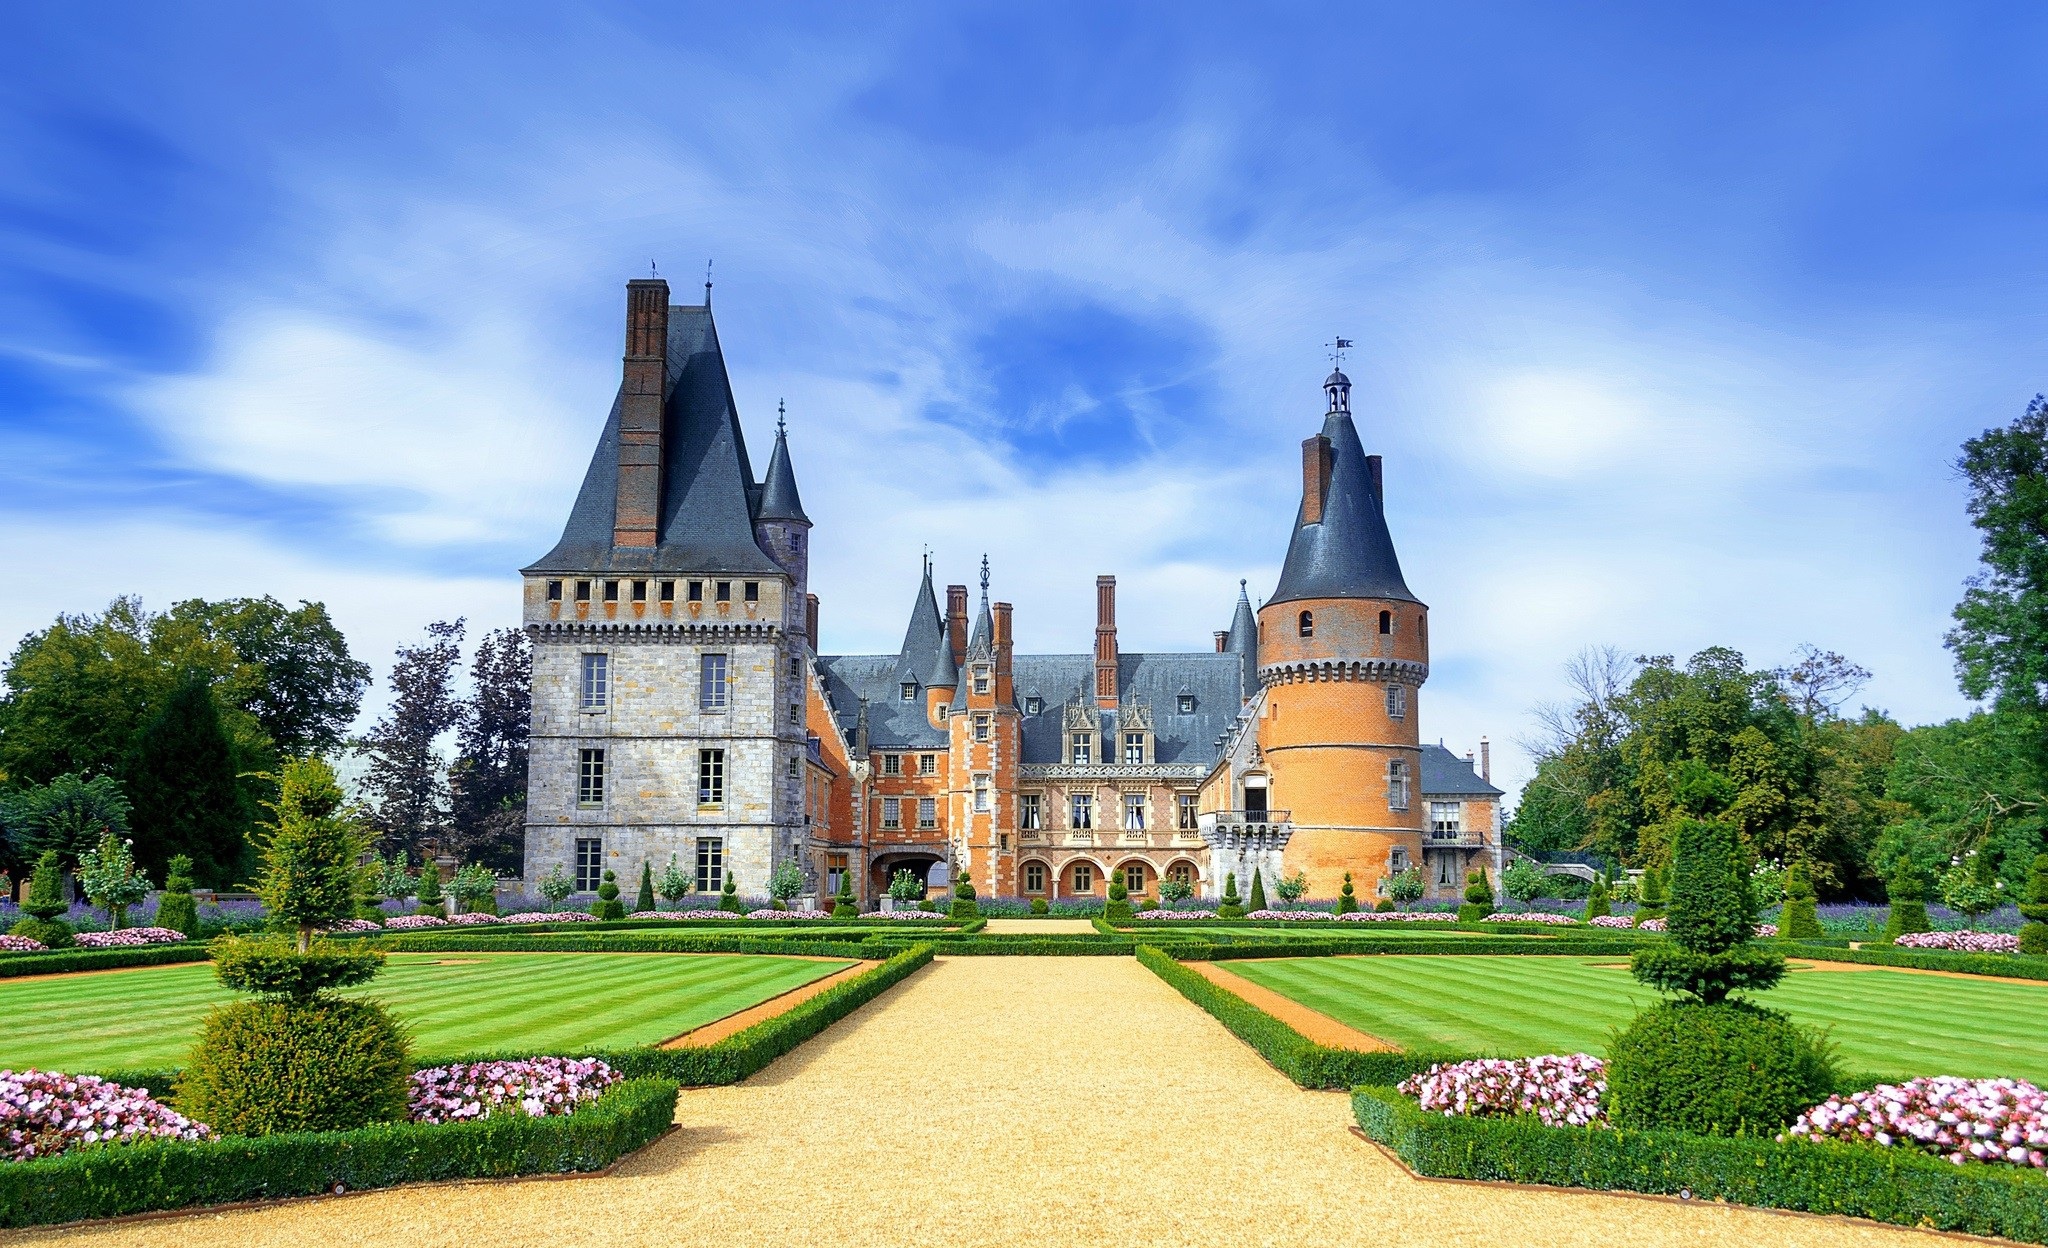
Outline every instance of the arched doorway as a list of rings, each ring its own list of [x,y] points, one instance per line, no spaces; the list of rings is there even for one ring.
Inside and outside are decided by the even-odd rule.
[[[897,871],[908,871],[917,882],[924,896],[929,896],[931,869],[943,860],[939,854],[926,851],[896,851],[877,854],[872,860],[870,868],[871,897],[879,898],[887,895]]]

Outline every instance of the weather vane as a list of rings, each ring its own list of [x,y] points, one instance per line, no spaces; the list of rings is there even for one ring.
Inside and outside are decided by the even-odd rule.
[[[659,278],[658,267],[655,261],[650,260],[650,277]]]
[[[990,568],[988,556],[985,552],[981,559],[980,580],[982,599],[986,602],[990,580]]]
[[[778,435],[781,435],[785,429],[785,422],[786,407],[784,399],[778,399]]]
[[[706,294],[705,307],[710,307],[712,286],[712,260],[707,259],[705,289]]]
[[[1331,348],[1329,356],[1335,369],[1341,371],[1346,351],[1353,349],[1354,344],[1352,340],[1338,336],[1332,343],[1325,343],[1326,347]]]

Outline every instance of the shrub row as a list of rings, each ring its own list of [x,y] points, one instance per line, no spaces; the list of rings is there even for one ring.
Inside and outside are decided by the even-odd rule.
[[[208,961],[208,946],[200,941],[183,943],[100,949],[73,948],[48,952],[0,955],[0,978]]]
[[[1786,942],[1772,947],[1788,956],[1869,965],[1958,972],[1965,974],[1990,975],[2048,981],[2048,958],[2017,954],[1984,954],[1902,949],[1892,947],[1852,949],[1827,946],[1814,948],[1811,952],[1802,952],[1802,947],[1818,942]]]
[[[1195,1004],[1206,1011],[1302,1088],[1335,1089],[1361,1085],[1390,1086],[1439,1062],[1466,1060],[1474,1054],[1384,1051],[1364,1052],[1334,1048],[1314,1043],[1277,1018],[1183,966],[1161,949],[1142,944],[1136,952],[1137,960]]]
[[[496,932],[486,935],[450,936],[437,929],[384,938],[378,946],[389,952],[740,953],[792,955],[865,959],[875,956],[873,948],[858,940],[806,939],[793,933],[781,938],[710,932],[571,932],[553,936],[541,934]]]
[[[340,1132],[294,1133],[193,1143],[159,1143],[83,1149],[49,1159],[0,1164],[0,1227],[23,1227],[231,1202],[393,1186],[404,1183],[599,1170],[663,1135],[673,1122],[678,1088],[672,1079],[642,1078],[625,1081],[571,1115],[542,1118],[513,1114],[443,1125],[390,1124]]]
[[[1677,1132],[1552,1128],[1529,1119],[1450,1117],[1424,1112],[1409,1098],[1384,1087],[1359,1087],[1352,1093],[1354,1115],[1361,1129],[1420,1175],[1691,1196],[1755,1206],[1848,1216],[2048,1244],[2048,1176],[2016,1167],[1959,1165],[1916,1152],[1844,1144],[1696,1136]]]
[[[1582,939],[1537,941],[1516,937],[1501,937],[1374,939],[1368,934],[1321,937],[1305,936],[1289,940],[1245,939],[1233,940],[1220,935],[1207,946],[1213,953],[1188,953],[1185,957],[1214,959],[1331,956],[1348,954],[1421,955],[1628,956],[1641,947],[1639,942],[1592,937]]]

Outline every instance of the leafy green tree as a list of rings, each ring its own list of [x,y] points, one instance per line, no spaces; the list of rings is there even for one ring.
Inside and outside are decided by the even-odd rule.
[[[2019,910],[2025,920],[2020,933],[2020,948],[2023,953],[2035,955],[2048,955],[2048,851],[2035,856],[2030,868],[2028,883]]]
[[[375,827],[383,844],[426,854],[431,843],[438,843],[449,827],[449,792],[442,761],[434,746],[439,736],[460,724],[463,708],[453,689],[453,675],[460,658],[464,625],[461,620],[428,624],[423,643],[399,647],[389,680],[393,700],[385,714],[362,740],[370,762],[363,787],[375,798]]]
[[[539,883],[539,890],[550,911],[557,909],[573,892],[573,883],[563,870],[561,864],[558,862],[553,865],[548,873]]]
[[[1194,895],[1193,884],[1170,875],[1161,879],[1158,886],[1159,899],[1171,906],[1186,902]]]
[[[151,617],[137,598],[116,599],[103,615],[62,615],[48,628],[25,637],[14,650],[4,674],[5,696],[0,698],[0,770],[16,785],[44,784],[62,775],[112,775],[119,769],[137,732],[176,677],[150,645]],[[214,671],[234,663],[224,645],[195,666]]]
[[[1992,866],[1992,855],[1987,847],[1971,854],[1966,860],[1951,867],[1940,876],[1938,888],[1943,901],[1951,909],[1966,916],[1974,923],[1977,918],[1998,908],[2005,902],[2004,894]]]
[[[1992,699],[1998,707],[2037,716],[2048,711],[2048,401],[2037,395],[2020,418],[2007,427],[1990,429],[1965,443],[1956,466],[1971,488],[1968,512],[1981,537],[1981,571],[1973,578],[1954,614],[1956,624],[1945,640],[1955,656],[1961,690],[1974,700]],[[2048,741],[2036,736],[2034,755],[2048,767]]]
[[[693,882],[688,873],[681,868],[677,856],[672,853],[670,862],[664,869],[659,884],[659,895],[674,908],[692,892]],[[559,863],[554,869],[560,871]]]
[[[238,776],[237,753],[223,725],[208,678],[196,670],[183,675],[138,734],[122,768],[126,790],[135,807],[132,816],[137,857],[151,870],[162,870],[174,854],[192,858],[196,881],[217,889],[231,886],[246,873],[247,836],[253,829],[249,790]]]
[[[127,909],[147,899],[151,891],[150,880],[139,871],[128,841],[108,831],[102,835],[98,844],[80,857],[78,876],[80,885],[92,903],[108,910],[113,929],[125,928]]]
[[[1881,849],[1872,855],[1872,869],[1885,875],[1901,854],[1911,852],[1923,870],[1935,870],[1952,858],[1982,851],[1990,854],[2009,895],[2022,891],[2033,855],[2048,844],[2048,803],[2038,756],[2043,720],[2032,712],[1997,708],[1940,724],[1918,727],[1901,735],[1886,781],[1888,794],[1904,808],[1904,817],[1885,830]]]
[[[106,834],[128,835],[130,806],[119,782],[105,774],[88,780],[71,773],[4,797],[5,819],[23,857],[33,860],[46,852],[56,853],[60,868],[74,864]]]
[[[1542,896],[1547,883],[1544,872],[1526,859],[1516,857],[1502,873],[1502,886],[1507,895],[1522,904],[1525,909]]]
[[[769,889],[772,899],[786,904],[802,894],[806,881],[802,870],[794,859],[784,859],[771,874]]]
[[[1395,903],[1397,908],[1403,910],[1423,896],[1426,890],[1426,880],[1421,868],[1412,866],[1389,877],[1386,882],[1386,895]]]
[[[183,855],[173,855],[168,864],[163,893],[159,901],[155,925],[185,934],[189,938],[197,938],[199,934],[195,900],[192,893],[191,860]]]
[[[246,671],[235,683],[240,696],[235,704],[252,716],[276,750],[293,757],[330,754],[340,747],[370,682],[370,667],[351,656],[344,637],[322,604],[303,601],[291,609],[269,596],[211,602],[195,599],[174,604],[159,629],[166,633],[188,626],[208,642],[224,642]]]
[[[496,898],[498,878],[493,870],[481,862],[471,862],[463,865],[454,872],[446,887],[446,892],[454,898],[463,913],[497,913]]]
[[[269,806],[273,818],[260,826],[258,847],[262,869],[255,891],[274,920],[295,929],[297,954],[306,955],[317,926],[353,917],[367,879],[361,863],[370,851],[370,832],[346,805],[329,764],[317,758],[289,760],[276,777],[277,797]]]
[[[505,628],[486,635],[479,644],[471,665],[471,694],[461,702],[456,757],[450,773],[451,810],[445,845],[464,856],[513,873],[522,868],[530,723],[531,649],[523,629]]]

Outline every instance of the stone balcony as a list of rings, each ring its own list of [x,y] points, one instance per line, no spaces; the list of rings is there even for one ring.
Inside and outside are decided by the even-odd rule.
[[[1487,843],[1482,834],[1476,829],[1447,832],[1430,831],[1424,835],[1424,848],[1485,848]]]

